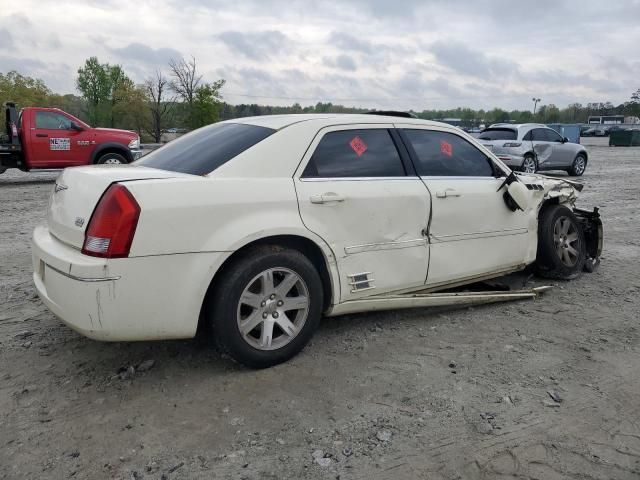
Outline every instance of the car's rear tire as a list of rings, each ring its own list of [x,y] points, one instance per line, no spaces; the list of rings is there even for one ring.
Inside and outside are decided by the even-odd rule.
[[[249,251],[222,272],[222,278],[217,282],[207,310],[213,338],[218,347],[236,361],[251,368],[265,368],[287,361],[298,353],[310,340],[320,321],[323,307],[323,287],[320,275],[311,261],[299,251],[276,246],[262,246]]]
[[[536,172],[538,168],[536,160],[534,156],[530,154],[526,154],[524,157],[523,163],[521,169],[523,172],[528,173],[534,173]]]
[[[540,214],[538,230],[538,246],[536,264],[536,269],[539,275],[546,278],[568,280],[578,277],[583,270],[586,258],[586,244],[583,231],[580,223],[572,211],[567,207],[560,205],[552,205],[543,209]]]
[[[118,153],[113,152],[109,152],[99,157],[96,163],[99,164],[124,164],[128,163],[125,157]]]
[[[587,161],[586,157],[582,154],[578,154],[575,158],[571,166],[568,170],[568,174],[572,176],[582,176],[586,169]]]

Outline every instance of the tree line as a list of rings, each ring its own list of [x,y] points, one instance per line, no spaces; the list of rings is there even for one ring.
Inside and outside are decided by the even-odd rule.
[[[146,141],[160,142],[163,131],[170,128],[194,129],[217,121],[249,116],[296,113],[362,113],[373,109],[336,105],[330,102],[319,102],[314,105],[303,106],[298,103],[288,106],[274,106],[254,104],[230,104],[223,101],[220,91],[226,82],[222,79],[207,82],[198,71],[196,58],[171,60],[164,71],[158,70],[141,84],[135,84],[120,65],[103,64],[95,57],[90,57],[77,71],[76,86],[80,94],[59,95],[51,90],[42,80],[23,75],[15,71],[0,74],[0,104],[13,100],[20,107],[31,106],[58,107],[92,125],[135,130]],[[528,110],[507,110],[496,108],[489,110],[465,108],[410,111],[420,118],[434,120],[459,118],[462,126],[469,127],[500,122],[585,123],[590,115],[617,115],[640,116],[640,89],[631,94],[630,101],[615,105],[610,102],[573,103],[561,109],[553,104],[541,105],[534,114]]]
[[[435,109],[419,111],[409,110],[419,118],[430,120],[439,120],[451,118],[459,119],[463,127],[476,127],[482,124],[488,124],[504,122],[525,123],[533,122],[540,123],[586,123],[589,116],[608,115],[640,116],[640,88],[631,97],[629,101],[616,106],[609,102],[595,102],[584,105],[580,103],[573,103],[564,108],[560,108],[553,104],[543,105],[537,108],[536,114],[529,110],[513,110],[509,111],[499,108],[495,108],[490,110],[465,108],[445,109]],[[220,113],[221,120],[250,116],[292,113],[361,113],[375,109],[348,107],[320,102],[313,106],[302,107],[298,102],[291,106],[282,107],[247,104],[231,105],[223,103]]]

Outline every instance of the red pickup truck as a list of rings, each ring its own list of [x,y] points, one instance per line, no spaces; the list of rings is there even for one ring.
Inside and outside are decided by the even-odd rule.
[[[59,169],[72,166],[92,164],[128,163],[138,158],[141,154],[139,137],[135,132],[106,128],[93,128],[71,115],[59,109],[51,108],[25,107],[17,114],[14,103],[5,103],[4,108],[6,132],[0,131],[0,174],[9,168],[17,168],[24,171],[48,169]]]

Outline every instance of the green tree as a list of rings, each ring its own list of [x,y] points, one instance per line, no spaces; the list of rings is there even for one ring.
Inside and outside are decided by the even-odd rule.
[[[127,84],[120,87],[118,91],[118,101],[114,106],[112,112],[115,119],[115,124],[118,128],[122,128],[136,131],[141,137],[146,131],[148,126],[151,122],[151,118],[147,91],[144,85],[137,86],[132,84]]]
[[[126,104],[122,105],[125,100],[130,97],[135,88],[134,82],[130,79],[120,65],[111,66],[107,64],[105,67],[108,72],[110,85],[110,90],[109,94],[110,98],[110,127],[116,127],[117,112],[129,114],[129,112],[126,112]],[[123,112],[123,107],[125,108]]]
[[[0,105],[5,102],[10,101],[17,103],[20,107],[31,106],[47,106],[52,93],[42,80],[22,75],[15,71],[11,71],[6,74],[0,73]]]
[[[76,80],[76,86],[87,102],[87,111],[89,122],[95,125],[107,125],[111,127],[116,127],[118,122],[116,112],[121,109],[117,108],[131,89],[135,86],[133,82],[126,74],[120,65],[101,64],[96,57],[91,57],[85,61],[84,66],[78,69],[78,76]]]
[[[560,116],[560,110],[555,104],[550,104],[546,107],[543,118],[546,123],[558,123]]]
[[[170,87],[182,101],[185,105],[185,118],[187,126],[192,129],[197,128],[208,123],[202,123],[204,118],[218,118],[218,107],[221,100],[220,90],[223,86],[225,82],[222,78],[212,83],[202,83],[202,75],[198,74],[197,69],[197,63],[195,58],[191,57],[189,61],[182,59],[178,61],[172,59],[169,63],[172,79],[170,83]]]
[[[87,102],[87,112],[90,123],[97,125],[101,124],[105,119],[111,116],[105,111],[110,99],[112,87],[109,64],[101,64],[96,57],[91,57],[85,61],[84,66],[78,69],[78,76],[76,80],[77,89],[80,91]]]
[[[205,84],[198,87],[195,92],[192,109],[191,117],[193,128],[198,128],[218,121],[221,104],[218,99],[218,92],[215,85],[211,84]]]

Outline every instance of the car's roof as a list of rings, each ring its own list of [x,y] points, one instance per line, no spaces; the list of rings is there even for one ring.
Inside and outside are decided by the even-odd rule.
[[[393,116],[361,114],[350,114],[329,113],[325,114],[297,114],[269,115],[231,119],[226,121],[228,123],[240,123],[270,128],[278,130],[297,123],[304,122],[313,122],[316,126],[321,127],[338,124],[384,124],[395,123],[425,125],[439,126],[450,125],[426,120]]]
[[[533,123],[512,124],[504,123],[491,124],[487,129],[511,129],[516,130],[534,128],[550,128],[543,124]]]

